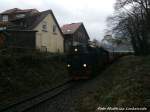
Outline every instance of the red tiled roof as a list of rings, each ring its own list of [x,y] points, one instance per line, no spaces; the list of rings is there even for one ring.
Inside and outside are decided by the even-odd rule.
[[[61,29],[64,35],[65,34],[72,34],[79,28],[82,23],[81,22],[79,23],[75,23],[67,24],[62,26]]]

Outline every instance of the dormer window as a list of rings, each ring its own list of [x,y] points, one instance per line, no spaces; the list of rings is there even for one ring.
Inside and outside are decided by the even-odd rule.
[[[57,32],[57,26],[55,25],[53,25],[53,33],[56,34]]]
[[[71,32],[70,28],[69,30],[68,28],[67,32]]]
[[[8,15],[3,15],[2,18],[3,21],[8,21]]]
[[[42,30],[43,31],[47,32],[47,22],[44,21],[43,23]]]
[[[17,14],[16,16],[17,18],[21,18],[25,17],[25,14]]]

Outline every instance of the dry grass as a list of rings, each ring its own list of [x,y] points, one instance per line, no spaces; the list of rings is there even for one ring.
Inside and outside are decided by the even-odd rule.
[[[65,64],[63,60],[64,59],[62,56],[56,55],[47,55],[39,54],[33,53],[35,54],[20,54],[22,55],[17,54],[9,55],[11,54],[0,55],[0,106],[6,105],[17,99],[18,99],[23,96],[28,94],[32,94],[35,91],[40,91],[43,89],[49,88],[49,89],[68,80],[68,75]]]
[[[101,74],[101,78],[99,81],[99,85],[95,91],[94,93],[88,95],[88,94],[84,97],[80,98],[79,109],[80,112],[94,112],[95,110],[98,106],[103,107],[110,107],[108,106],[115,107],[148,107],[150,104],[150,56],[145,57],[127,56],[120,59],[115,63],[113,64]],[[149,102],[146,101],[149,99]]]

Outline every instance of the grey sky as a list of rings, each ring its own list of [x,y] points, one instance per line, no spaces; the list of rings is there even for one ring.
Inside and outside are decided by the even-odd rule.
[[[57,20],[61,27],[64,24],[68,23],[79,22],[83,22],[91,39],[95,38],[99,40],[102,38],[103,38],[104,32],[105,27],[106,29],[106,23],[105,21],[107,17],[113,13],[113,5],[115,1],[116,0],[0,0],[0,11],[3,11],[12,8],[35,8],[41,11],[49,9],[52,9]]]

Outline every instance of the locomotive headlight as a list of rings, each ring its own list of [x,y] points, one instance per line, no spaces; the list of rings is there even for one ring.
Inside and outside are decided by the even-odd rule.
[[[87,67],[87,65],[85,64],[83,64],[83,67]]]
[[[68,69],[70,67],[72,66],[69,64],[67,64]]]
[[[76,52],[79,50],[76,48],[73,50]]]

